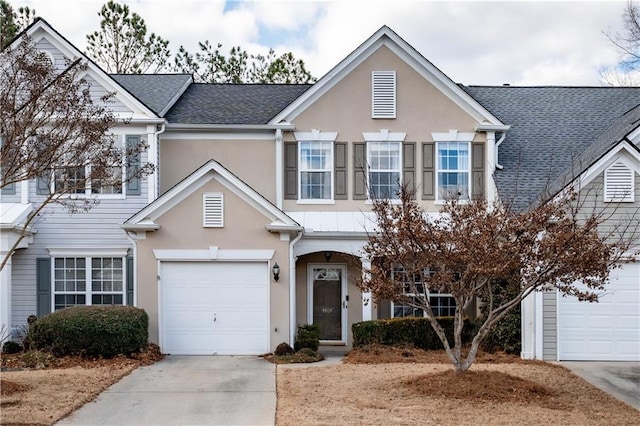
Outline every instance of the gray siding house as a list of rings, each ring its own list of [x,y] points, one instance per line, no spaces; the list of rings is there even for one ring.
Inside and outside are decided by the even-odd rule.
[[[592,206],[612,210],[605,227],[630,224],[640,206],[640,88],[468,86],[456,84],[386,25],[378,30],[314,85],[196,84],[189,75],[108,75],[89,60],[89,75],[95,95],[115,91],[114,111],[123,120],[112,132],[125,143],[146,142],[150,148],[140,160],[155,165],[155,173],[107,197],[86,213],[71,214],[56,205],[47,208],[34,223],[32,232],[0,273],[0,318],[5,329],[19,328],[30,314],[41,315],[74,304],[131,304],[145,309],[150,317],[149,338],[169,354],[262,354],[283,342],[291,343],[298,323],[318,323],[323,344],[351,346],[351,324],[364,320],[418,314],[392,302],[375,300],[354,285],[371,265],[362,250],[371,229],[371,192],[392,197],[400,182],[415,186],[420,204],[429,214],[438,215],[448,187],[444,177],[456,174],[456,186],[463,194],[498,200],[520,210],[550,198],[570,184],[580,189],[587,209]],[[637,252],[630,252],[613,274],[599,304],[580,303],[551,289],[532,295],[522,303],[522,357],[555,360],[640,360],[640,264]],[[24,218],[40,201],[38,182],[21,182],[0,193],[2,257]],[[26,30],[57,62],[84,56],[41,18]],[[441,315],[451,315],[452,299],[448,294],[432,293],[429,299]]]

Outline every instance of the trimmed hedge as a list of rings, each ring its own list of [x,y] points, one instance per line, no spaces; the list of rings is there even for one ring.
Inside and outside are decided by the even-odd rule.
[[[364,346],[372,344],[378,344],[389,346],[410,345],[420,349],[429,350],[436,350],[445,348],[429,322],[426,318],[409,317],[405,318],[384,319],[360,322],[352,324],[353,342],[354,347]],[[454,339],[453,335],[454,317],[439,317],[438,321],[444,330],[450,344],[453,345]],[[470,320],[465,319],[462,335],[463,344],[470,343],[473,337],[475,326]]]
[[[127,355],[137,352],[146,347],[148,340],[148,316],[144,310],[128,306],[78,306],[68,308],[43,316],[32,325],[32,338],[36,348],[52,352],[56,356],[74,355],[112,357],[122,354]]]
[[[304,348],[308,348],[314,351],[317,351],[319,346],[319,340],[320,330],[318,324],[306,324],[302,325],[298,325],[296,338],[294,344],[294,348],[296,352]]]

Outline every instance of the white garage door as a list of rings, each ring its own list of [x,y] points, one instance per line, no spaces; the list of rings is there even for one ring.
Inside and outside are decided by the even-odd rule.
[[[558,346],[560,360],[609,360],[632,361],[640,360],[640,263],[629,263],[612,271],[610,281],[598,303],[579,302],[574,297],[560,297],[559,302]]]
[[[162,352],[169,354],[196,355],[214,354],[229,355],[254,355],[269,352],[269,284],[268,266],[266,262],[163,262],[161,269],[161,318]]]

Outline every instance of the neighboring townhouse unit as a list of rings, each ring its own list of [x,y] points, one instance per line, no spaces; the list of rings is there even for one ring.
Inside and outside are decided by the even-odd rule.
[[[625,220],[625,215],[638,208],[640,160],[636,105],[640,104],[640,88],[496,87],[464,86],[455,83],[385,25],[313,85],[195,84],[188,75],[106,75],[92,63],[97,88],[116,91],[126,113],[137,118],[114,130],[124,138],[143,137],[151,146],[145,159],[157,165],[157,172],[140,182],[140,193],[104,200],[90,212],[71,216],[53,209],[36,224],[32,242],[13,256],[11,270],[3,272],[3,317],[3,324],[23,324],[29,314],[40,314],[72,304],[130,303],[145,309],[150,317],[150,339],[170,354],[262,354],[283,342],[292,342],[298,324],[319,323],[323,344],[351,346],[351,324],[362,320],[418,315],[422,312],[363,293],[354,285],[371,264],[361,251],[374,225],[371,210],[372,197],[396,198],[399,184],[408,185],[427,212],[437,215],[446,197],[499,199],[523,210],[547,193],[580,179],[582,186],[605,190],[592,200],[617,209],[611,220]],[[553,359],[640,359],[640,264],[628,262],[616,271],[608,292],[597,305],[575,302],[550,291],[534,295],[523,303],[523,357]],[[83,55],[40,19],[30,28],[69,59]],[[3,216],[2,239],[11,234],[5,230],[5,207],[26,209],[38,200],[35,194],[2,196]],[[90,276],[100,276],[108,264],[119,298],[94,290]],[[431,305],[439,315],[450,315],[455,307],[449,294],[430,294]],[[6,216],[17,226],[21,215]]]

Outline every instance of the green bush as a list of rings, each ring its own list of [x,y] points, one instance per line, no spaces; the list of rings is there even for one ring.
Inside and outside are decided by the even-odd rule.
[[[511,354],[520,354],[521,350],[521,311],[519,303],[516,307],[511,310],[498,322],[492,327],[488,334],[481,343],[481,348],[488,352],[494,352],[497,350],[502,350]],[[520,285],[516,282],[498,281],[492,286],[493,292],[492,296],[494,304],[499,305],[518,296],[520,291]],[[480,297],[481,302],[480,309],[482,316],[486,318],[488,312],[489,294],[481,294]]]
[[[74,355],[112,357],[120,354],[129,355],[139,351],[147,345],[148,331],[148,316],[144,310],[128,306],[80,306],[63,309],[47,315],[39,319],[32,325],[31,336],[36,348],[52,352],[55,356]]]
[[[19,343],[12,341],[6,341],[2,346],[2,353],[9,354],[14,354],[18,353],[22,351],[22,347]]]
[[[420,349],[429,350],[443,349],[444,346],[426,318],[411,317],[407,318],[384,319],[354,323],[352,327],[353,339],[353,346],[357,347],[375,344],[390,346],[397,346],[410,345]],[[453,346],[453,335],[454,317],[439,317],[438,321],[444,330],[450,345]],[[473,323],[465,318],[462,336],[463,344],[469,343],[473,337]]]
[[[319,335],[320,333],[319,326],[315,324],[306,324],[304,325],[298,325],[296,338],[294,344],[294,348],[296,352],[303,348],[308,348],[314,351],[317,351],[319,346]]]

